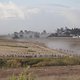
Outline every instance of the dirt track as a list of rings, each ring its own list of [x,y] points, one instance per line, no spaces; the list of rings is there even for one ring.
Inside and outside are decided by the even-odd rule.
[[[34,68],[30,68],[30,70],[29,71],[34,73],[38,78],[42,78],[46,79],[48,76],[48,78],[51,77],[55,77],[53,76],[57,77],[56,76],[60,77],[69,76],[73,76],[74,78],[74,75],[78,76],[79,78],[80,74],[80,66],[79,65],[77,66],[60,66],[48,67]],[[7,77],[9,77],[13,74],[17,75],[24,70],[22,69],[24,68],[18,68],[14,69],[1,69],[0,72],[0,80],[7,80]],[[51,78],[51,80],[52,80],[52,79]],[[64,78],[64,80],[65,80],[65,79]]]

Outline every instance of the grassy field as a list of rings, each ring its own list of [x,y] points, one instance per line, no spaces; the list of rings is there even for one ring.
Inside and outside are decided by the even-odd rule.
[[[37,42],[33,42],[23,41],[19,41],[13,40],[15,41],[11,40],[0,40],[0,56],[2,57],[6,57],[4,56],[9,57],[28,57],[26,56],[33,57],[40,57],[40,56],[44,57],[47,56],[45,57],[53,56],[57,56],[55,55],[62,56],[60,55],[64,56],[66,55],[58,51],[50,49],[46,47],[44,46],[46,45]]]
[[[62,52],[60,52],[56,50],[50,49],[45,46],[45,44],[37,42],[27,41],[10,40],[0,39],[0,80],[8,80],[11,75],[12,77],[13,73],[16,77],[17,76],[23,71],[24,68],[24,70],[28,67],[30,67],[29,72],[33,73],[36,77],[35,80],[80,80],[80,57],[74,56],[69,56],[69,55]]]

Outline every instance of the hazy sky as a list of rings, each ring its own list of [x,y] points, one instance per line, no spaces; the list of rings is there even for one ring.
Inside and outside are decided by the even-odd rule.
[[[66,26],[70,28],[74,27],[78,27],[79,29],[80,25],[80,0],[0,0],[0,34],[2,34],[13,33],[14,31],[25,30],[25,29],[27,30],[40,31],[40,32],[44,30],[44,29],[48,31],[49,32],[53,32],[57,29],[55,28],[64,27]]]

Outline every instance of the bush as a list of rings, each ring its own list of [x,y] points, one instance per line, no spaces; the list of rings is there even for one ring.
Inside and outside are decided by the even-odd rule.
[[[5,59],[0,59],[0,68],[3,68],[1,67],[6,66],[6,62],[7,63]]]

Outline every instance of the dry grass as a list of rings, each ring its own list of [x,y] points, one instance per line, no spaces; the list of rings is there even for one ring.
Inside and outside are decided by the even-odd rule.
[[[43,45],[37,42],[25,42],[27,41],[23,42],[21,41],[17,41],[9,40],[11,41],[5,40],[0,40],[0,56],[5,56],[16,55],[16,56],[20,55],[25,56],[27,54],[31,54],[31,55],[35,54],[36,55],[37,54],[38,55],[42,54],[40,55],[53,55],[53,54],[57,55],[61,55],[62,53],[58,51],[50,49],[44,46],[44,43]]]
[[[37,42],[33,43],[35,42],[23,42],[19,41],[5,40],[0,40],[0,56],[5,56],[9,55],[7,56],[12,55],[16,55],[15,57],[18,55],[25,56],[27,54],[31,54],[31,55],[35,54],[39,55],[37,54],[41,55],[39,54],[46,55],[44,54],[49,55],[53,55],[51,54],[56,55],[60,55],[64,54],[60,52],[55,50],[50,49],[41,44]],[[49,67],[35,68],[31,68],[30,70],[32,73],[33,71],[36,76],[37,74],[36,80],[80,80],[80,75],[79,77],[80,73],[80,66],[56,66],[54,67]],[[17,68],[19,69],[15,68],[17,69],[1,69],[0,72],[0,80],[7,80],[7,77],[9,77],[14,73],[16,75],[17,75],[24,69],[22,68]]]

